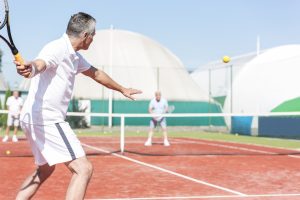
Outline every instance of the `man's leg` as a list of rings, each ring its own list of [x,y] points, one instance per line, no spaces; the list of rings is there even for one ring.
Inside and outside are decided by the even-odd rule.
[[[4,137],[3,136],[2,142],[7,142],[9,138],[9,136],[10,126],[7,125]]]
[[[168,140],[168,136],[166,126],[164,129],[163,127],[163,132],[164,142],[164,146],[170,146],[170,144]]]
[[[93,169],[92,165],[89,160],[85,157],[81,157],[70,162],[66,163],[66,165],[72,173],[73,174],[70,182],[69,185],[66,197],[66,200],[80,200],[84,199],[84,198],[88,184],[92,175]]]
[[[14,129],[12,140],[14,142],[18,142],[17,133],[18,129],[18,125],[17,127],[15,124]]]
[[[152,144],[153,130],[154,129],[156,125],[154,120],[152,118],[150,121],[150,129],[148,134],[148,138],[144,145],[147,146],[151,146]]]
[[[5,133],[5,137],[8,141],[9,133],[10,129],[13,124],[13,119],[11,115],[9,114],[8,113],[7,121],[7,125]]]
[[[19,126],[14,126],[14,130],[13,135],[17,136],[15,135],[17,135],[18,127]]]
[[[5,133],[6,136],[10,135],[9,134],[10,128],[11,127],[7,125]]]
[[[153,119],[151,119],[150,122],[150,129],[148,134],[148,138],[146,142],[145,141],[145,146],[151,146],[152,144],[153,131],[157,124],[157,121]]]
[[[170,146],[170,144],[168,140],[167,127],[166,120],[164,117],[160,123],[161,126],[163,131],[164,142],[164,146]]]
[[[152,144],[153,129],[154,128],[150,128],[148,135],[148,138],[144,145],[147,146],[151,146]]]
[[[38,189],[45,180],[52,174],[55,169],[55,166],[49,166],[48,164],[44,164],[46,165],[39,166],[31,175],[26,178],[21,187],[17,195],[16,200],[26,200],[31,198],[36,193]]]

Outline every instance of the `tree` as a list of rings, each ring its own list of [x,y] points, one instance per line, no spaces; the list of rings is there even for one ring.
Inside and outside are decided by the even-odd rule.
[[[2,72],[2,59],[3,53],[1,49],[0,50],[0,72]]]
[[[9,96],[10,97],[11,95],[11,90],[8,88],[6,91],[5,95],[5,99],[3,103],[3,107],[1,104],[1,108],[5,109],[6,111],[7,109],[6,103]],[[1,114],[0,119],[0,123],[2,126],[2,127],[6,128],[7,116],[7,114]]]

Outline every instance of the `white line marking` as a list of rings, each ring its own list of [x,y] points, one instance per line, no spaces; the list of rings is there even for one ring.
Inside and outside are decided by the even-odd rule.
[[[221,190],[231,193],[241,196],[247,196],[247,195],[240,192],[236,191],[226,188],[216,185],[203,181],[187,176],[171,171],[157,166],[140,161],[130,158],[129,157],[114,153],[112,153],[112,155],[138,164],[152,168],[166,173],[171,174],[184,179],[192,181],[197,183],[215,188]],[[110,153],[109,151],[85,144],[82,143],[83,146],[102,152],[106,153]]]
[[[241,150],[254,152],[268,154],[273,155],[277,155],[278,153],[266,151],[253,149],[243,147],[239,147],[227,145],[221,144],[215,144],[209,142],[214,142],[214,141],[208,140],[206,141],[209,141],[208,143],[199,141],[193,141],[182,139],[178,139],[174,138],[173,140],[175,140],[189,143],[202,144],[206,145],[222,147],[226,148],[235,149]],[[263,146],[252,144],[248,144],[248,143],[244,145],[251,145],[253,146],[260,147],[272,148],[276,149],[276,147]],[[245,144],[241,143],[233,142],[221,141],[216,141],[217,142],[222,142],[227,143],[238,144],[243,145]],[[287,154],[288,158],[289,157],[300,159],[300,154],[299,156],[295,155],[289,155]],[[295,149],[291,149],[279,148],[277,149],[291,150],[291,151]],[[206,139],[202,139],[200,140],[204,140]],[[298,151],[297,149],[296,151]]]
[[[293,158],[296,158],[300,159],[300,156],[292,155],[286,155]]]
[[[108,198],[90,199],[85,199],[88,200],[155,200],[159,199],[163,200],[182,199],[215,199],[220,198],[218,199],[227,198],[244,198],[263,197],[293,197],[300,196],[300,194],[257,194],[253,195],[242,196],[232,195],[221,195],[203,196],[195,196],[177,197],[152,197],[146,198],[148,197],[129,198]]]
[[[196,141],[192,141],[181,139],[172,139],[175,140],[180,141],[188,143],[201,144],[212,146],[222,147],[231,149],[235,149],[240,150],[253,152],[260,153],[268,154],[273,155],[277,153],[265,151],[253,149],[251,149],[243,147],[229,146],[231,145],[219,144],[206,142]]]

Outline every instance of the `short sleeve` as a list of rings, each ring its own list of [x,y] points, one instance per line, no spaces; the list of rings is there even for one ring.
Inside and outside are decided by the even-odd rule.
[[[46,67],[49,68],[57,68],[59,63],[58,56],[58,55],[60,52],[55,48],[53,44],[49,43],[51,44],[46,45],[40,52],[36,59],[40,59],[44,61],[46,63]]]
[[[167,109],[168,105],[168,102],[165,98],[165,106]]]
[[[11,97],[10,97],[7,99],[6,106],[10,106],[11,104]]]
[[[77,53],[78,58],[79,56],[79,61],[77,70],[77,74],[83,72],[87,70],[91,67],[91,64],[87,61],[86,60],[81,54]]]
[[[154,107],[154,101],[152,99],[149,104],[149,109]]]

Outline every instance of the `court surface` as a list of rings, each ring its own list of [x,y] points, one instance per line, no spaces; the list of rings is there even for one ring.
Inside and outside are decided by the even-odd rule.
[[[238,200],[242,199],[283,200],[289,199],[294,200],[300,199],[300,156],[298,151],[229,142],[218,142],[206,140],[181,138],[171,138],[171,147],[164,147],[159,139],[155,139],[153,146],[149,147],[143,147],[144,138],[126,138],[125,154],[113,150],[118,148],[118,138],[81,137],[81,141],[89,155],[90,160],[94,166],[94,173],[86,195],[86,200],[93,200],[108,199],[112,200],[119,199],[123,200],[128,199],[142,200],[163,199],[213,199],[222,200],[229,199]],[[32,156],[13,156],[21,154],[17,151],[23,152],[29,148],[25,138],[18,143],[9,142],[1,145],[2,155],[6,148],[11,150],[11,156],[0,155],[0,175],[1,179],[0,188],[0,199],[14,199],[17,190],[23,180],[35,168]],[[65,194],[71,174],[64,165],[58,165],[54,173],[41,187],[34,199],[64,199]]]

